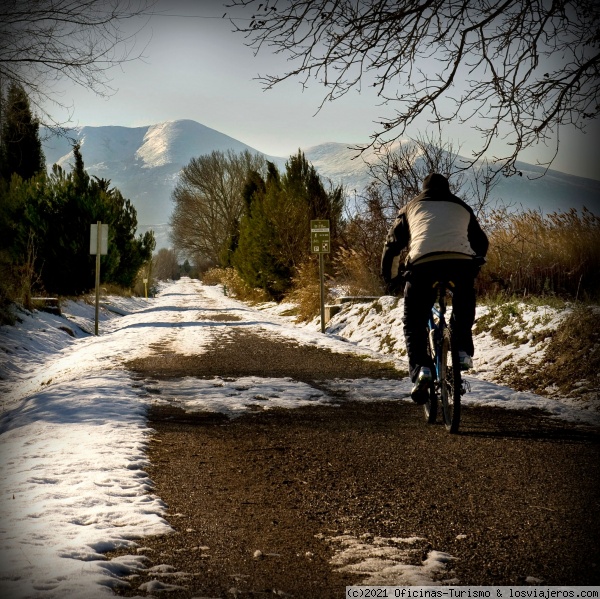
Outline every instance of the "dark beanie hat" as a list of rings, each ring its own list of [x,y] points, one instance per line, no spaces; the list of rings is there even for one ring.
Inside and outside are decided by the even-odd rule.
[[[431,173],[424,179],[423,184],[423,191],[427,190],[440,192],[449,193],[450,191],[448,179],[444,176],[438,173]]]

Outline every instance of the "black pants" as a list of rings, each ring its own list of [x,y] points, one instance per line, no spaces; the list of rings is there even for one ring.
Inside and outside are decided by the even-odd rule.
[[[426,327],[437,292],[433,285],[442,278],[454,282],[452,305],[452,312],[454,316],[454,332],[458,350],[473,356],[474,350],[471,330],[474,322],[476,302],[474,281],[477,271],[471,260],[452,259],[434,261],[412,267],[404,291],[404,332],[409,362],[409,371],[411,379],[414,383],[422,366],[433,368],[433,363],[427,352],[427,342]]]

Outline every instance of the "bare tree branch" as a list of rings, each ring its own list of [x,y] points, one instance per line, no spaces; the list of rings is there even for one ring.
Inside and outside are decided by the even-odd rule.
[[[244,35],[255,52],[268,50],[287,55],[293,68],[281,74],[269,74],[261,77],[266,90],[289,78],[300,78],[305,87],[312,79],[326,88],[321,106],[365,85],[373,86],[383,103],[395,112],[380,121],[370,144],[375,146],[399,139],[419,116],[424,115],[440,126],[449,122],[471,123],[481,135],[481,144],[472,155],[473,162],[483,157],[501,136],[510,149],[493,160],[508,174],[516,173],[515,163],[522,150],[540,143],[558,142],[559,127],[568,126],[583,130],[589,120],[600,115],[600,3],[594,0],[406,0],[399,2],[385,0],[230,0],[228,14],[236,30]],[[252,12],[248,27],[235,18]]]
[[[485,210],[492,190],[496,182],[493,169],[484,161],[475,168],[470,170],[470,177],[459,154],[460,148],[429,135],[422,135],[414,139],[384,146],[378,154],[378,159],[368,165],[372,180],[372,187],[377,189],[377,194],[381,199],[381,209],[390,224],[399,209],[405,205],[422,191],[422,183],[426,176],[433,172],[441,173],[449,179],[451,191],[465,200],[478,215]]]
[[[16,0],[0,0],[0,82],[13,81],[23,87],[44,124],[51,126],[59,125],[48,112],[47,105],[52,104],[65,108],[53,86],[59,80],[65,78],[76,84],[90,89],[101,96],[110,95],[113,91],[110,87],[107,71],[115,66],[140,57],[143,50],[136,50],[136,36],[145,24],[144,16],[157,0],[84,0],[76,3],[71,0],[30,0],[23,2]]]

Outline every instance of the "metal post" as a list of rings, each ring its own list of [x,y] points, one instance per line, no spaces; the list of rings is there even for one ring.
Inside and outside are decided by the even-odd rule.
[[[98,325],[99,317],[99,299],[100,277],[100,268],[101,246],[101,221],[97,221],[97,236],[96,259],[96,268],[95,297],[95,335],[99,335],[99,329]]]
[[[320,284],[320,302],[321,324],[321,332],[325,334],[325,322],[324,291],[324,264],[323,253],[319,251],[319,262]]]

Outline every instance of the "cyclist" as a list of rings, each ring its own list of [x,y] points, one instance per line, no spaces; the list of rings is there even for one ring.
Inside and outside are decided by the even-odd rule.
[[[404,282],[404,307],[403,324],[409,362],[409,372],[413,385],[410,396],[418,405],[426,402],[432,377],[433,363],[427,351],[426,325],[435,299],[434,283],[442,278],[454,282],[453,295],[454,332],[462,370],[472,369],[474,349],[471,329],[474,323],[476,302],[474,282],[488,249],[488,240],[472,210],[464,201],[451,193],[447,177],[433,172],[424,179],[421,193],[400,210],[387,236],[381,260],[381,273],[390,293],[399,293]],[[404,249],[409,250],[403,272],[400,266],[400,255]]]

